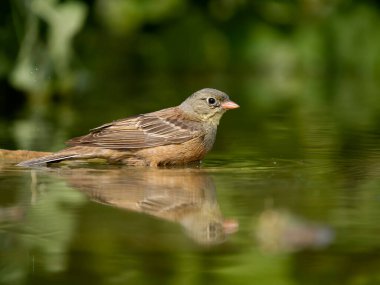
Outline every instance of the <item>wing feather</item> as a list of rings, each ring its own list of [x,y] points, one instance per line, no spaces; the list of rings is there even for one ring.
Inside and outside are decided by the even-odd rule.
[[[92,146],[96,146],[113,149],[135,149],[158,146],[172,144],[178,144],[203,135],[200,121],[195,121],[188,118],[184,118],[176,107],[150,113],[131,117],[115,121],[98,127],[91,130],[89,134],[69,140],[66,144],[70,146],[83,145]]]

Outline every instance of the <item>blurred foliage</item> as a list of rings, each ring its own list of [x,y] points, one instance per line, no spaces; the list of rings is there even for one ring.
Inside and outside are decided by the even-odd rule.
[[[178,103],[194,91],[203,87],[214,87],[224,90],[243,106],[238,127],[230,132],[245,130],[247,125],[266,140],[265,133],[269,124],[284,123],[289,130],[297,124],[291,139],[297,136],[300,141],[307,137],[315,116],[329,116],[329,123],[333,124],[334,134],[326,144],[353,149],[351,131],[380,131],[380,98],[378,94],[380,70],[380,36],[377,29],[380,24],[379,4],[375,1],[333,0],[271,1],[221,0],[195,1],[165,0],[161,1],[135,0],[77,0],[73,1],[45,0],[12,0],[5,3],[1,13],[0,46],[0,121],[2,146],[52,150],[61,148],[63,140],[104,122],[139,112],[146,112]],[[274,114],[286,119],[275,119]]]
[[[20,1],[12,1],[13,5],[12,10],[13,14],[22,13],[23,18],[18,25],[23,25],[22,38],[18,50],[18,54],[12,70],[9,77],[12,85],[22,90],[31,95],[31,98],[35,100],[40,97],[49,96],[54,92],[59,91],[63,91],[70,87],[74,70],[70,68],[72,43],[73,36],[82,28],[86,14],[86,7],[83,3],[77,2],[69,2],[59,3],[58,0],[42,0]]]

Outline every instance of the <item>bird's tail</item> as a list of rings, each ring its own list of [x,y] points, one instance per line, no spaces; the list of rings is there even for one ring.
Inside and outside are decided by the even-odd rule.
[[[77,160],[100,159],[104,159],[111,162],[117,163],[124,158],[129,156],[131,154],[126,151],[121,152],[97,147],[87,146],[72,146],[74,147],[69,147],[58,152],[37,158],[32,159],[20,162],[17,166],[29,167],[34,166],[40,166],[48,163],[59,162],[65,160]]]
[[[78,153],[74,152],[71,153],[67,151],[62,151],[64,152],[60,152],[41,157],[28,160],[20,162],[17,166],[27,167],[36,166],[40,166],[49,163],[62,161],[63,160],[75,158],[80,156]]]
[[[67,148],[55,153],[49,154],[45,156],[40,157],[24,161],[20,162],[22,163],[17,164],[17,166],[29,167],[34,166],[41,166],[48,163],[59,162],[65,160],[79,158],[85,158],[92,157],[94,153],[94,148],[90,147],[83,147],[73,146],[75,147],[71,147]]]

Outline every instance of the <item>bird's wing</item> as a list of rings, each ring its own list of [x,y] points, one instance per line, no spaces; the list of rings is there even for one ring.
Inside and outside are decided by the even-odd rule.
[[[91,146],[96,146],[113,149],[135,149],[158,146],[172,144],[178,144],[199,136],[203,135],[200,122],[184,118],[182,113],[175,107],[151,113],[136,116],[123,119],[106,124],[91,130],[89,134],[69,140],[65,143],[70,146],[84,145]]]

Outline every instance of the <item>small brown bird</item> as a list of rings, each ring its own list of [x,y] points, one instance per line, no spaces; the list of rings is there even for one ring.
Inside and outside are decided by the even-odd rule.
[[[150,113],[137,115],[109,123],[93,129],[86,135],[74,138],[66,142],[69,147],[53,154],[21,162],[18,166],[31,166],[68,160],[84,160],[98,158],[105,159],[108,163],[149,166],[181,165],[199,161],[210,151],[214,143],[218,124],[226,110],[238,108],[239,106],[230,100],[227,94],[216,89],[206,88],[194,93],[178,106]]]

